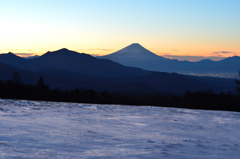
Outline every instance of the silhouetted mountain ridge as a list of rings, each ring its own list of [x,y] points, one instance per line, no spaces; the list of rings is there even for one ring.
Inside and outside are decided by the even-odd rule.
[[[0,55],[0,62],[25,70],[36,71],[42,68],[48,68],[52,67],[61,69],[74,72],[82,73],[90,76],[107,77],[130,77],[140,75],[145,75],[149,74],[149,72],[141,69],[129,67],[124,66],[118,63],[105,59],[98,59],[87,54],[75,52],[76,51],[71,51],[67,49],[62,49],[55,51],[46,53],[38,58],[30,59],[26,59],[10,54],[6,58],[4,54]]]
[[[126,47],[121,50],[108,55],[98,57],[98,58],[103,59],[109,59],[113,61],[117,62],[125,66],[128,66],[141,68],[146,70],[155,71],[167,72],[188,73],[211,73],[215,74],[224,73],[237,73],[237,70],[240,69],[240,57],[236,56],[227,58],[220,61],[213,61],[208,59],[199,61],[198,62],[182,61],[174,60],[165,58],[157,55],[147,50],[140,45],[138,44],[133,44],[131,45]]]
[[[31,84],[37,81],[40,76],[43,76],[48,84],[52,87],[58,87],[62,89],[73,89],[76,87],[84,87],[88,89],[93,89],[97,91],[110,90],[116,92],[126,90],[124,91],[134,92],[140,91],[144,94],[144,88],[146,93],[163,92],[181,94],[188,90],[192,91],[214,89],[214,91],[220,91],[221,87],[215,87],[213,83],[209,84],[206,82],[202,82],[196,79],[174,73],[166,73],[149,71],[138,68],[124,66],[120,64],[107,59],[99,59],[83,53],[80,53],[66,49],[61,49],[56,51],[46,53],[38,58],[30,59],[26,59],[10,54],[0,55],[0,62],[16,67],[15,70],[22,75],[23,73],[24,80]],[[142,49],[135,49],[136,53]],[[7,66],[0,66],[4,68],[7,70]],[[190,62],[182,62],[186,65]],[[226,89],[230,90],[230,84]],[[11,78],[9,73],[7,79]],[[171,65],[171,60],[167,63]],[[10,71],[13,75],[14,71]],[[164,63],[163,59],[162,63]]]
[[[33,72],[25,70],[18,69],[14,67],[10,66],[6,64],[0,63],[0,80],[11,80],[14,73],[18,72],[22,78],[22,79],[25,85],[26,84],[36,85],[40,77],[43,77],[46,84],[48,84],[51,88],[55,88],[57,87],[63,90],[70,89],[75,89],[76,87],[81,88],[83,87],[87,89],[92,89],[99,92],[102,91],[107,90],[110,92],[128,93],[139,94],[150,94],[157,93],[161,92],[144,84],[135,82],[129,82],[124,80],[120,80],[116,81],[113,79],[109,79],[97,77],[89,77],[89,76],[78,73],[71,72],[64,70],[53,68],[42,69],[37,72]]]
[[[229,62],[240,63],[240,57],[238,56],[232,56],[234,57],[229,57],[222,60],[220,61],[223,62]]]

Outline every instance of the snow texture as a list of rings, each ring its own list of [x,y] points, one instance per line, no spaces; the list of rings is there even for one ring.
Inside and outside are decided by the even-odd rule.
[[[18,100],[0,100],[0,158],[69,158],[92,158],[97,159],[114,158],[152,158],[181,159],[192,158],[225,159],[229,158],[234,159],[238,159],[240,155],[240,113],[236,112],[194,110],[144,106],[101,105],[69,103],[45,102]]]

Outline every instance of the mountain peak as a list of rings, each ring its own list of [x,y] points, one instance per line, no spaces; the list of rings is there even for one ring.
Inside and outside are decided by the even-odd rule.
[[[127,52],[132,53],[137,53],[146,52],[150,52],[150,51],[141,46],[139,43],[134,43],[126,47],[119,51],[121,53]]]
[[[42,57],[47,57],[62,56],[68,56],[74,53],[78,53],[77,52],[71,51],[65,48],[60,49],[55,51],[49,51],[41,56]]]
[[[45,60],[45,58],[53,60],[60,60],[64,61],[76,59],[91,59],[95,58],[90,55],[82,53],[79,53],[75,51],[69,50],[65,48],[63,48],[55,51],[49,52],[51,51],[49,51],[43,55],[39,57],[41,58],[40,59],[44,58]],[[72,62],[68,62],[70,63]]]
[[[130,58],[147,59],[155,59],[159,57],[159,56],[153,53],[142,46],[138,43],[132,43],[132,44],[118,51],[108,55],[102,57],[106,57],[111,59],[112,58]]]
[[[66,48],[64,48],[54,51],[48,52],[46,53],[55,54],[61,55],[60,54],[66,55],[65,54],[69,55],[70,54],[80,54],[77,52],[73,51]]]
[[[231,56],[233,57],[229,57],[222,60],[220,61],[229,62],[235,62],[239,63],[240,59],[240,57],[238,56]]]
[[[8,52],[7,55],[12,55],[17,56],[11,52]]]
[[[140,45],[141,46],[139,43],[133,43],[130,45]]]
[[[71,51],[67,49],[67,48],[63,48],[56,51]]]
[[[6,53],[3,55],[10,57],[17,57],[22,58],[20,57],[15,54],[11,52],[7,53]]]

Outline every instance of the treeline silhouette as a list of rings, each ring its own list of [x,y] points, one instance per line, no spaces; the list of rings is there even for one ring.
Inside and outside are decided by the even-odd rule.
[[[107,91],[99,92],[95,92],[94,90],[81,88],[76,88],[73,90],[61,90],[57,88],[50,89],[48,85],[44,83],[43,77],[41,77],[36,85],[24,84],[19,74],[15,73],[12,78],[12,80],[0,81],[0,98],[11,99],[39,100],[47,101],[66,102],[92,103],[97,104],[111,104],[132,105],[136,105],[141,106],[145,105],[182,108],[199,109],[211,110],[215,110],[240,111],[240,95],[234,95],[229,92],[226,94],[222,93],[218,94],[213,93],[211,90],[207,91],[197,91],[193,93],[188,91],[182,96],[176,95],[172,95],[164,96],[160,94],[150,95],[137,95],[122,93],[111,93]],[[240,92],[239,88],[235,89]],[[240,84],[240,82],[236,84]]]

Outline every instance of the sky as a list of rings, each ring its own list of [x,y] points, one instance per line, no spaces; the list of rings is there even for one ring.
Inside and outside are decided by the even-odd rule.
[[[49,51],[54,51],[63,48],[94,55],[104,55],[112,53],[121,49],[133,43],[138,43],[152,52],[161,56],[182,60],[187,59],[191,61],[196,61],[196,59],[207,58],[218,60],[226,57],[235,56],[240,56],[240,0],[50,0],[0,0],[0,53],[6,53],[11,52],[20,56],[41,55]]]

